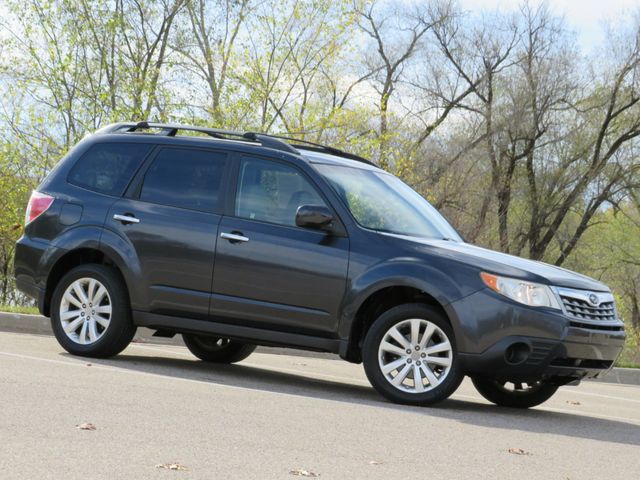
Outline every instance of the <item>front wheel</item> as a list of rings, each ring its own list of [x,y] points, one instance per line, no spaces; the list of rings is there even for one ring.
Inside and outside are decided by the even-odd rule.
[[[373,387],[381,394],[395,403],[424,406],[433,404],[448,398],[457,388],[462,380],[463,376],[459,363],[453,331],[446,318],[437,310],[431,306],[420,304],[405,304],[391,309],[382,314],[373,324],[365,336],[362,353],[365,372]]]
[[[255,350],[256,346],[224,338],[211,336],[188,334],[182,334],[183,339],[185,344],[192,354],[201,360],[214,363],[235,363],[244,360]]]
[[[530,408],[543,403],[553,396],[559,387],[559,386],[539,381],[530,383],[524,382],[503,382],[491,379],[477,377],[472,379],[473,384],[479,393],[486,399],[496,405],[515,408]]]

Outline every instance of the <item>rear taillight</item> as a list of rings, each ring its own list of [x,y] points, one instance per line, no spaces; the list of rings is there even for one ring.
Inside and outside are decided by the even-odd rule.
[[[25,226],[34,220],[42,214],[51,206],[54,201],[54,197],[37,191],[33,191],[29,200],[26,211],[25,222]]]

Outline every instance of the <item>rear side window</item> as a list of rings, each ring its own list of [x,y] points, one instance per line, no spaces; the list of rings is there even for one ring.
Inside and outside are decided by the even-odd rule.
[[[172,148],[162,150],[155,159],[145,174],[140,194],[140,200],[170,206],[212,213],[219,211],[219,202],[222,188],[221,188],[226,162],[226,153]]]
[[[111,143],[95,144],[78,160],[69,173],[68,182],[75,185],[104,194],[116,196],[121,195],[136,169],[153,146],[146,144],[125,143],[121,144]]]

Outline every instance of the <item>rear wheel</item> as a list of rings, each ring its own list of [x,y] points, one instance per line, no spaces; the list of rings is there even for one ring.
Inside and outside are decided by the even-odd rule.
[[[182,334],[183,339],[185,344],[192,354],[201,360],[214,363],[233,363],[241,361],[248,357],[255,349],[255,345],[239,342],[225,338],[211,336],[188,334]]]
[[[63,276],[53,292],[51,304],[51,320],[53,332],[61,346],[70,353],[75,355],[95,357],[111,357],[121,352],[131,341],[136,331],[131,319],[128,293],[118,273],[108,266],[96,264],[88,264],[76,267]]]
[[[405,304],[391,309],[384,313],[376,320],[367,333],[363,346],[363,361],[366,374],[373,387],[385,397],[396,403],[425,406],[441,401],[449,397],[458,387],[463,377],[459,364],[453,332],[445,317],[433,307],[421,304]]]
[[[529,383],[525,382],[503,382],[491,379],[477,377],[472,379],[474,385],[479,393],[486,399],[496,405],[515,408],[530,408],[543,403],[553,396],[559,387],[559,386],[539,381]]]

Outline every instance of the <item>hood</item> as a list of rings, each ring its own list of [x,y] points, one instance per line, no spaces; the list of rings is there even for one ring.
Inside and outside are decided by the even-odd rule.
[[[401,237],[419,245],[421,250],[425,249],[434,254],[451,258],[456,261],[476,266],[480,269],[488,272],[532,281],[562,287],[596,291],[610,292],[607,286],[600,282],[584,275],[562,268],[541,262],[522,258],[461,242],[410,237]]]

